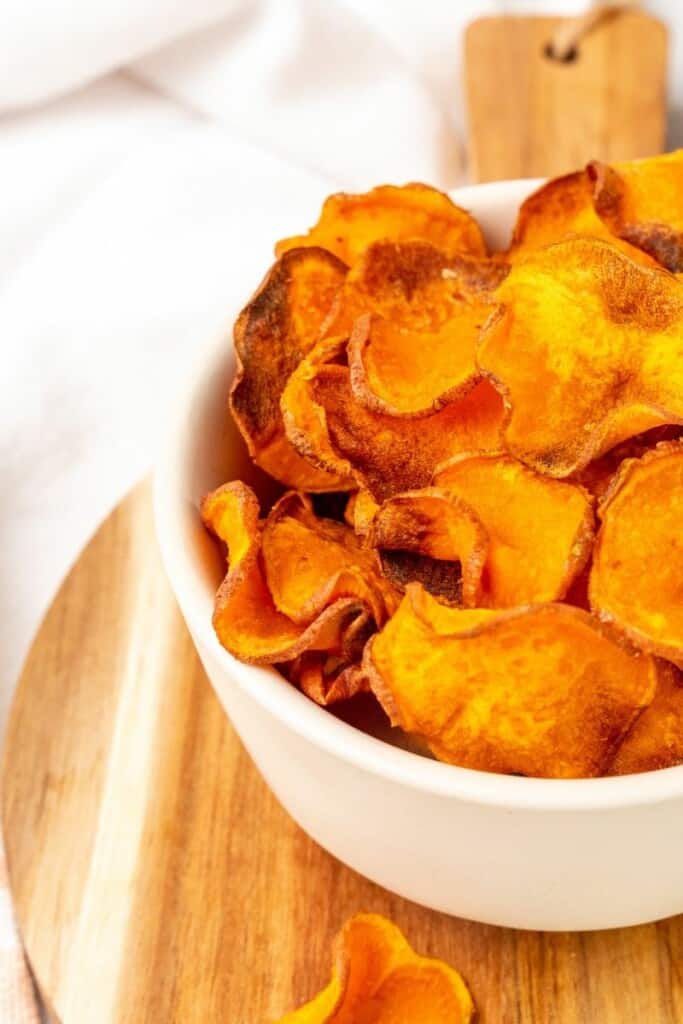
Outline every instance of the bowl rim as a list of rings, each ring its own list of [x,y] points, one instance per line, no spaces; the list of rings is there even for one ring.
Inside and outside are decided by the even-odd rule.
[[[434,795],[503,808],[561,812],[575,810],[596,811],[658,803],[683,797],[683,765],[624,776],[583,779],[553,779],[518,777],[470,769],[437,761],[386,743],[335,717],[303,695],[273,668],[248,665],[237,660],[220,645],[200,598],[206,587],[183,542],[183,526],[187,499],[183,497],[183,484],[193,421],[192,411],[206,396],[226,354],[226,332],[220,336],[201,348],[193,367],[185,376],[181,393],[169,403],[160,452],[154,471],[154,519],[162,560],[171,585],[195,644],[213,658],[226,678],[282,723],[320,749],[380,778]],[[540,179],[518,179],[453,189],[450,194],[459,205],[480,207],[485,212],[492,202],[515,206],[540,183]],[[195,496],[195,509],[201,496]]]

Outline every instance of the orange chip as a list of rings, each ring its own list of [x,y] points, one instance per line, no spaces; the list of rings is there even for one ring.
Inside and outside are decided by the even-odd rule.
[[[681,427],[664,425],[635,436],[611,449],[572,476],[572,481],[584,487],[597,499],[603,499],[621,463],[628,458],[639,458],[657,445],[660,441],[675,440],[681,436]]]
[[[359,693],[369,691],[368,679],[358,663],[347,661],[339,657],[317,652],[306,652],[287,666],[280,666],[285,675],[307,696],[321,706],[327,706],[349,699]],[[359,622],[369,622],[359,618]]]
[[[362,316],[355,323],[349,343],[348,354],[352,390],[357,400],[369,409],[398,417],[422,417],[430,415],[472,390],[481,377],[475,363],[475,349],[480,330],[490,311],[478,306],[469,306],[457,318],[447,321],[438,331],[431,333],[417,332],[376,317]]]
[[[594,519],[591,498],[583,488],[571,483],[543,477],[505,454],[473,455],[458,456],[437,470],[433,478],[436,486],[467,503],[480,519],[487,532],[490,543],[485,567],[480,604],[489,607],[509,607],[515,605],[559,600],[565,596],[573,580],[585,566],[592,548]]]
[[[622,743],[608,774],[621,775],[655,770],[683,764],[683,674],[674,666],[662,660],[659,664],[659,675],[656,693],[651,704],[636,721]]]
[[[472,607],[477,603],[483,567],[487,557],[489,543],[487,534],[480,520],[467,504],[437,488],[426,489],[403,493],[385,501],[378,510],[369,528],[367,544],[379,551],[384,574],[403,591],[409,582],[419,581],[427,591],[449,604]]]
[[[620,163],[613,166],[594,161],[589,164],[587,170],[593,183],[595,208],[611,232],[642,250],[673,273],[683,272],[683,149],[657,157]]]
[[[378,509],[379,505],[368,491],[363,488],[351,495],[345,508],[344,517],[347,524],[353,528],[355,533],[360,537],[364,537],[367,533]]]
[[[390,185],[379,186],[366,193],[357,195],[340,193],[327,197],[317,223],[307,234],[282,240],[276,246],[276,255],[280,256],[292,248],[303,246],[320,246],[334,254],[350,266],[370,244],[380,239],[399,241],[414,239],[426,241],[448,252],[462,252],[480,256],[486,256],[486,246],[479,225],[469,213],[455,205],[446,194],[423,184],[409,184],[401,187]]]
[[[338,302],[345,310],[347,324],[351,324],[361,314],[370,312],[405,328],[423,332],[434,332],[447,321],[461,315],[468,305],[482,305],[508,272],[508,265],[500,259],[484,259],[445,252],[428,243],[418,241],[396,242],[381,240],[370,245],[349,272]]]
[[[578,171],[548,181],[525,200],[520,207],[507,257],[513,263],[525,258],[531,253],[567,238],[576,235],[600,238],[609,241],[637,262],[651,265],[655,262],[639,249],[616,237],[596,211],[593,200],[593,186],[587,171]]]
[[[477,356],[481,370],[503,393],[508,413],[505,439],[508,450],[519,459],[550,476],[566,477],[623,440],[659,424],[683,423],[683,284],[665,272],[636,265],[608,243],[594,239],[573,239],[548,247],[515,266],[495,293],[501,304],[483,330]]]
[[[352,473],[358,485],[367,489],[375,500],[380,501],[395,494],[427,485],[436,466],[458,452],[473,449],[491,450],[499,448],[503,409],[501,398],[487,382],[480,382],[468,395],[421,419],[399,418],[371,411],[356,401],[352,392],[348,367],[323,362],[330,354],[329,346],[319,359],[319,350],[308,358],[291,377],[282,399],[283,416],[289,441],[310,461],[336,474]]]
[[[374,914],[357,914],[346,923],[335,943],[332,980],[311,1002],[282,1018],[279,1024],[409,1024],[470,1024],[474,1014],[472,999],[460,974],[442,961],[421,957],[414,952],[398,928],[384,917]]]
[[[641,709],[649,704],[655,691],[656,671],[653,659],[623,646],[596,620],[578,608],[557,604],[534,605],[505,611],[463,610],[444,607],[417,584],[411,584],[396,614],[367,645],[364,662],[372,687],[394,724],[425,739],[436,756],[445,761],[482,770],[546,777],[588,777],[602,774],[612,760],[614,752]]]
[[[289,251],[274,264],[258,291],[239,316],[235,326],[234,337],[239,366],[230,397],[233,415],[255,462],[281,482],[310,491],[342,490],[349,483],[308,464],[289,444],[284,435],[279,405],[281,395],[288,378],[305,355],[321,337],[334,300],[344,281],[347,268],[330,253],[318,247]]]
[[[599,510],[602,523],[595,546],[589,593],[592,608],[604,620],[612,622],[640,647],[683,666],[683,536],[680,529],[683,518],[683,442],[664,442],[638,460],[628,460],[622,464]]]
[[[219,641],[233,655],[243,661],[255,664],[271,664],[295,658],[305,650],[335,651],[340,649],[344,632],[357,617],[365,612],[362,602],[354,598],[339,599],[322,610],[318,617],[308,625],[298,625],[276,609],[263,575],[260,562],[261,532],[258,501],[252,491],[239,481],[222,486],[205,497],[202,502],[201,512],[204,523],[229,549],[229,570],[216,595],[213,623]]]
[[[382,576],[376,553],[363,546],[353,531],[345,524],[316,516],[309,498],[294,491],[282,497],[271,510],[263,528],[262,557],[265,576],[275,607],[293,622],[303,625],[313,622],[325,608],[342,598],[356,598],[370,613],[379,627],[398,604],[393,589]]]

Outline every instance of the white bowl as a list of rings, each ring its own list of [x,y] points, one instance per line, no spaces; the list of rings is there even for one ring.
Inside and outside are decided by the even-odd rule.
[[[683,766],[625,777],[583,780],[541,780],[489,774],[439,763],[362,732],[312,703],[273,670],[240,664],[219,645],[211,625],[214,591],[225,568],[199,522],[197,507],[201,495],[226,480],[240,478],[253,482],[263,495],[269,482],[249,464],[242,441],[229,418],[227,399],[234,363],[230,338],[206,352],[177,407],[155,481],[155,507],[158,536],[167,573],[203,664],[221,702],[265,780],[290,814],[316,841],[350,867],[400,895],[440,911],[492,924],[547,930],[597,929],[646,922],[683,911]],[[455,201],[473,211],[494,246],[505,247],[518,205],[538,182],[516,181],[465,188],[454,193]]]

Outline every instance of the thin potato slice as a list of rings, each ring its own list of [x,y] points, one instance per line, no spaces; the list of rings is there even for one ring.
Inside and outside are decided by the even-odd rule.
[[[304,235],[285,239],[277,243],[275,250],[277,256],[300,246],[318,246],[328,250],[350,267],[370,244],[380,239],[399,241],[416,239],[428,242],[447,252],[461,252],[479,256],[486,256],[486,246],[479,225],[469,213],[455,205],[446,194],[426,185],[414,183],[400,187],[391,185],[379,186],[364,194],[339,193],[326,198],[317,224]]]
[[[592,547],[594,518],[591,498],[584,489],[574,484],[542,476],[507,455],[501,454],[459,456],[436,470],[434,485],[467,503],[483,523],[490,541],[479,602],[487,607],[500,608],[562,599],[587,562]]]
[[[509,250],[505,255],[510,262],[516,263],[525,258],[531,253],[572,236],[582,236],[600,238],[609,241],[637,262],[652,266],[656,262],[640,250],[615,235],[596,211],[593,199],[593,185],[588,171],[578,171],[548,181],[525,200],[520,207]]]
[[[368,410],[354,399],[348,367],[323,362],[330,354],[329,348],[320,358],[314,352],[291,377],[282,399],[283,417],[288,439],[307,459],[332,473],[353,475],[357,484],[367,490],[377,502],[394,494],[428,485],[437,465],[459,452],[473,449],[490,450],[499,449],[503,410],[501,398],[488,382],[482,380],[469,394],[427,417],[419,419],[393,417]]]
[[[596,239],[572,239],[549,247],[514,267],[495,293],[501,304],[482,332],[478,353],[479,368],[503,394],[507,409],[506,445],[510,453],[542,473],[566,478],[619,442],[661,424],[683,424],[683,285],[666,272],[638,266],[610,245]]]
[[[376,553],[366,548],[346,524],[316,516],[309,498],[296,492],[290,492],[282,497],[271,510],[263,528],[262,545],[262,559],[265,576],[275,607],[295,623],[305,625],[314,621],[326,607],[343,598],[356,598],[369,611],[377,626],[381,626],[397,605],[396,593],[382,575]]]
[[[638,460],[628,460],[622,464],[599,510],[602,523],[595,546],[589,593],[592,608],[602,619],[613,623],[640,647],[683,666],[683,462],[683,442],[664,442]]]
[[[216,595],[213,623],[219,642],[238,659],[251,664],[273,664],[290,660],[307,650],[340,651],[344,635],[352,623],[366,611],[361,601],[355,598],[342,598],[324,608],[313,622],[307,625],[297,624],[276,609],[263,574],[260,561],[261,533],[258,502],[253,492],[241,482],[231,482],[206,495],[202,502],[201,513],[204,524],[228,547],[229,561],[228,572]]]
[[[355,398],[368,409],[397,417],[426,417],[472,390],[481,378],[475,363],[475,350],[480,331],[490,311],[479,305],[470,305],[456,318],[445,322],[440,329],[432,333],[418,332],[379,318],[363,315],[356,321],[349,341],[348,354],[352,388]]]
[[[422,957],[414,952],[399,929],[386,918],[375,914],[358,914],[348,921],[335,941],[332,980],[311,1002],[282,1018],[279,1024],[409,1024],[470,1024],[474,1015],[474,1005],[461,975],[442,961]]]
[[[306,354],[323,335],[330,310],[345,278],[346,268],[336,257],[318,247],[288,252],[275,263],[259,289],[240,315],[234,328],[234,339],[238,360],[238,369],[232,388],[230,399],[233,416],[246,441],[253,460],[275,478],[286,484],[313,492],[344,489],[348,482],[333,476],[307,463],[285,439],[279,404],[281,395],[288,378]]]
[[[344,310],[347,324],[351,324],[361,314],[370,312],[403,327],[417,331],[434,332],[447,321],[459,316],[468,305],[483,305],[508,271],[508,265],[500,259],[482,259],[445,252],[428,243],[419,241],[395,242],[382,240],[372,244],[362,255],[349,272],[338,301]]]
[[[594,160],[588,166],[587,171],[593,183],[595,209],[613,234],[643,251],[672,273],[683,272],[683,149],[660,156],[609,165]]]
[[[480,520],[468,505],[437,488],[426,489],[403,493],[385,501],[378,510],[369,528],[367,544],[379,552],[385,575],[402,591],[409,582],[420,582],[427,591],[449,604],[471,608],[476,604],[489,545],[487,533]]]
[[[656,770],[683,764],[683,674],[674,666],[662,660],[659,664],[659,672],[657,688],[653,701],[635,722],[623,741],[610,768],[609,775],[621,775]]]
[[[307,696],[316,703],[324,707],[349,699],[359,693],[369,691],[368,679],[358,663],[343,660],[338,657],[318,652],[306,652],[289,665],[279,666],[284,674]]]
[[[620,645],[596,620],[578,608],[557,604],[528,606],[506,611],[462,610],[444,607],[416,584],[411,584],[396,614],[366,648],[364,663],[372,688],[395,725],[424,739],[439,759],[475,769],[532,776],[567,778],[601,775],[609,765],[618,746],[640,711],[651,702],[657,682],[654,660]]]

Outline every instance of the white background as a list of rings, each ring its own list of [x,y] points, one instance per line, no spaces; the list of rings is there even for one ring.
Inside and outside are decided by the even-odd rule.
[[[464,180],[459,54],[462,25],[478,14],[499,11],[571,12],[582,5],[365,0],[3,0],[0,13],[0,342],[3,358],[0,448],[0,724],[4,719],[13,684],[32,633],[64,572],[102,516],[149,466],[158,438],[165,396],[177,386],[196,349],[212,339],[262,276],[275,238],[310,225],[326,192],[421,177],[447,188]],[[672,146],[678,142],[683,75],[678,4],[647,5],[670,23],[671,35]]]

